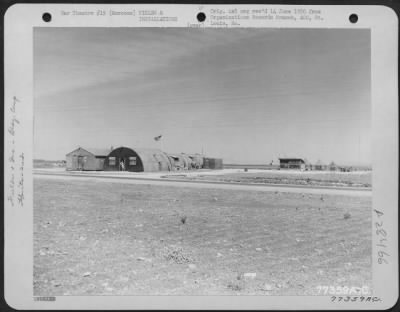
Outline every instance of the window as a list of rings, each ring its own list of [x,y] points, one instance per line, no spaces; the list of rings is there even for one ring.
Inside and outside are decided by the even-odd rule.
[[[83,162],[86,162],[87,160],[87,156],[84,156],[83,158]]]
[[[136,165],[136,157],[129,157],[129,165]]]
[[[109,165],[114,166],[112,165],[116,165],[116,157],[109,157]]]

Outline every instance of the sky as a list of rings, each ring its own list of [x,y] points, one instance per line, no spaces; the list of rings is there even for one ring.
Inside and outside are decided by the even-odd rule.
[[[102,148],[125,146],[133,148],[158,148],[170,153],[202,153],[211,157],[220,157],[227,163],[260,164],[274,162],[280,157],[294,157],[305,158],[312,162],[319,160],[326,163],[333,161],[339,164],[371,164],[370,31],[360,29],[253,29],[135,28],[34,28],[34,158],[39,159],[60,160],[77,147]],[[153,139],[162,134],[161,141]]]

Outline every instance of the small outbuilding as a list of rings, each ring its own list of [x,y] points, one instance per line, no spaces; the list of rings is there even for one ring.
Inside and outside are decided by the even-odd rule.
[[[306,164],[304,160],[300,158],[279,158],[280,165],[280,169],[296,169],[305,170],[306,168]]]
[[[223,169],[223,160],[219,158],[215,158],[205,157],[204,160],[204,164],[203,168],[208,169]]]
[[[321,171],[326,170],[326,165],[325,165],[320,161],[322,160],[318,160],[316,164],[313,167],[314,170],[318,170]]]
[[[305,169],[307,171],[311,171],[312,169],[312,164],[305,158],[304,157]]]
[[[329,170],[332,171],[338,171],[340,170],[338,165],[332,161],[329,165]]]
[[[126,147],[120,147],[111,151],[107,156],[104,163],[104,170],[109,171],[120,171],[143,172],[172,171],[173,169],[170,159],[167,154],[157,149],[134,149]]]
[[[104,162],[106,158],[110,151],[110,149],[100,149],[84,148],[80,147],[69,153],[66,156],[66,170],[71,171],[75,170],[82,171],[99,171],[103,170],[104,166]]]

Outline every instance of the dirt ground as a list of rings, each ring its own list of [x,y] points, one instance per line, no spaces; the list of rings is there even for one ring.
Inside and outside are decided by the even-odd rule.
[[[293,193],[181,188],[169,186],[135,185],[108,182],[56,180],[34,179],[34,295],[276,295],[295,295],[318,294],[318,286],[371,287],[371,197],[299,194]]]
[[[363,188],[372,186],[372,171],[348,172],[341,172],[319,171],[304,172],[291,170],[266,170],[263,172],[258,172],[254,173],[250,171],[248,172],[226,173],[219,175],[212,175],[205,173],[201,175],[191,176],[181,176],[182,179],[201,180],[228,182],[257,183],[260,184],[287,184],[296,185],[319,186],[350,187],[358,187]]]

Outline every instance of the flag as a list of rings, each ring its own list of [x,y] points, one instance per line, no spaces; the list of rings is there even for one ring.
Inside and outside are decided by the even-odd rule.
[[[156,141],[159,141],[162,137],[162,135],[161,135],[154,137],[155,142]]]

